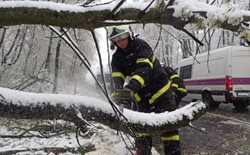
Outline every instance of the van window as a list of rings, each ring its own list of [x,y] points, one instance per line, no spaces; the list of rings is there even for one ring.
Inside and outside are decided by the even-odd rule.
[[[191,77],[192,69],[192,65],[186,65],[188,66],[184,66],[180,67],[180,77],[183,79],[190,79]]]

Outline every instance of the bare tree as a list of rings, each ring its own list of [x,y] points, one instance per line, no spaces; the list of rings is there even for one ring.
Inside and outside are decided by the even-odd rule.
[[[48,49],[47,56],[45,64],[45,69],[49,70],[48,71],[49,74],[51,71],[50,72],[51,68],[50,70],[51,65],[50,67],[51,63],[51,61],[52,57],[51,59],[52,54],[52,50],[53,38],[53,32],[50,32],[50,35]]]
[[[58,78],[60,70],[60,53],[61,49],[60,51],[61,46],[61,42],[62,42],[61,38],[59,38],[56,49],[55,62],[54,78],[53,92],[55,93],[57,89],[58,82]]]

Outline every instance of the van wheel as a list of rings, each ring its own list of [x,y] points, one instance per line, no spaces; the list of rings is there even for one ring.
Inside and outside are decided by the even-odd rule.
[[[239,102],[234,102],[233,104],[235,107],[234,111],[237,112],[243,112],[248,111],[247,106],[250,104],[248,102],[244,101],[237,101]]]
[[[208,92],[203,92],[202,96],[202,100],[209,109],[212,110],[216,109],[219,105],[219,103],[214,101],[210,93]]]

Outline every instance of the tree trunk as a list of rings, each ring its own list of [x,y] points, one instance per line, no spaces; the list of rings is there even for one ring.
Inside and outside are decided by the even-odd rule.
[[[58,83],[58,76],[60,69],[60,63],[59,65],[60,61],[60,55],[61,41],[62,41],[61,38],[59,38],[56,50],[55,61],[55,65],[54,78],[53,93],[55,93],[57,89]]]
[[[0,3],[2,7],[0,7],[0,25],[5,26],[24,24],[32,24],[49,25],[63,27],[80,28],[90,30],[101,27],[109,26],[114,24],[114,22],[108,22],[109,20],[118,21],[134,21],[131,23],[158,23],[170,25],[181,31],[187,24],[192,23],[203,23],[210,22],[209,19],[207,21],[207,16],[206,7],[212,7],[208,4],[202,3],[205,11],[201,11],[193,10],[180,2],[176,2],[173,4],[175,8],[169,7],[162,8],[157,6],[149,8],[144,12],[140,9],[131,7],[131,8],[121,6],[117,9],[115,13],[110,9],[114,8],[113,4],[106,4],[106,6],[102,8],[98,5],[90,7],[76,6],[66,4],[63,5],[59,3],[39,1],[40,2],[32,1],[27,1],[19,2],[19,4],[23,6],[16,6],[10,5],[14,2],[5,1],[1,1]],[[233,31],[241,31],[241,22],[235,23],[231,23],[224,19],[218,19],[216,26]],[[250,17],[248,11],[242,13],[242,21],[246,22],[250,21]],[[39,7],[39,5],[43,6],[43,4],[57,7],[57,10],[50,9]],[[176,17],[174,14],[175,12],[174,8],[186,12]],[[213,12],[208,12],[212,15],[217,16],[216,13],[220,11]],[[73,7],[77,12],[73,12],[70,7]],[[225,12],[224,8],[218,8],[217,9]],[[125,22],[116,23],[117,24],[123,25]],[[27,2],[30,5],[27,6]],[[33,7],[29,7],[31,4]],[[228,18],[230,19],[230,15]]]
[[[72,122],[79,127],[84,128],[85,121],[93,121],[101,123],[108,126],[113,129],[122,131],[128,133],[132,135],[134,131],[141,131],[150,132],[159,135],[166,131],[170,131],[182,127],[186,126],[192,121],[197,119],[204,114],[206,110],[206,106],[201,102],[191,103],[177,110],[172,112],[168,112],[157,114],[149,113],[151,114],[137,112],[132,110],[124,109],[123,115],[126,119],[122,117],[115,114],[109,104],[105,103],[100,99],[100,103],[93,103],[89,104],[90,101],[86,100],[86,98],[79,98],[79,96],[69,95],[52,94],[48,95],[36,93],[30,93],[12,90],[0,87],[1,100],[0,101],[0,117],[16,118],[21,119],[60,119]],[[78,99],[76,100],[73,99],[78,97]],[[153,123],[152,120],[157,120]]]
[[[50,67],[51,63],[52,50],[53,38],[53,32],[51,32],[50,35],[49,43],[48,48],[47,57],[45,63],[45,70],[46,68],[49,74],[51,71],[50,69],[51,65]]]

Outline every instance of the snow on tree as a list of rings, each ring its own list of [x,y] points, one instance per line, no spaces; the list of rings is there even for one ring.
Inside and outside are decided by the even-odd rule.
[[[162,3],[151,4],[150,2],[132,1],[115,1],[112,3],[103,3],[99,1],[95,4],[83,5],[65,4],[52,2],[34,1],[0,1],[0,25],[5,26],[23,24],[34,24],[49,25],[65,27],[79,28],[91,30],[95,28],[116,24],[133,23],[157,23],[171,25],[181,31],[187,24],[194,23],[199,28],[206,26],[226,29],[240,33],[245,37],[249,38],[249,31],[250,11],[245,10],[241,10],[235,5],[226,3],[225,5],[217,6],[211,5],[195,0],[171,0],[167,1],[162,1]]]
[[[5,88],[0,88],[1,99],[0,102],[0,117],[16,118],[23,119],[47,119],[51,120],[56,119],[60,119],[72,122],[80,128],[84,128],[86,124],[86,121],[95,121],[106,125],[114,129],[128,133],[132,135],[131,129],[135,130],[151,132],[158,135],[167,130],[173,130],[187,125],[193,120],[197,119],[205,113],[207,107],[201,102],[195,102],[175,111],[158,114],[139,113],[125,108],[122,114],[116,114],[109,104],[109,103],[99,99],[91,97],[83,96],[60,94],[46,94],[32,93],[13,90]]]

